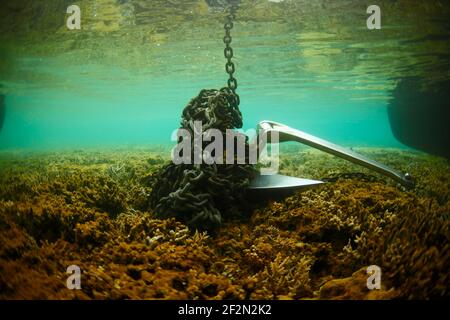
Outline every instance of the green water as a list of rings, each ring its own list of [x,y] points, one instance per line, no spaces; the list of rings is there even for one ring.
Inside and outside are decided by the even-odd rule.
[[[226,82],[223,53],[223,12],[209,9],[204,0],[192,1],[78,1],[82,11],[82,30],[67,30],[65,9],[71,1],[22,1],[6,4],[1,11],[1,92],[5,95],[6,113],[0,136],[0,149],[42,149],[124,145],[169,144],[172,132],[178,127],[182,108],[203,88],[221,88]],[[439,1],[379,1],[382,12],[382,30],[366,30],[367,4],[360,1],[293,1],[274,2],[242,0],[232,34],[240,97],[245,129],[252,128],[261,120],[274,120],[343,145],[394,147],[404,147],[392,134],[386,109],[397,80],[409,76],[422,76],[431,87],[436,80],[448,77],[448,8]]]

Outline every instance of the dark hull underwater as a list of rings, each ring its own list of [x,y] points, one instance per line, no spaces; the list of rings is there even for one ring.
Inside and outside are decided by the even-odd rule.
[[[419,78],[407,78],[399,81],[393,92],[393,97],[388,107],[388,114],[393,134],[399,141],[411,147],[433,154],[439,155],[450,159],[450,133],[449,129],[450,119],[450,81],[446,81],[435,84],[427,88],[423,86],[427,83]]]

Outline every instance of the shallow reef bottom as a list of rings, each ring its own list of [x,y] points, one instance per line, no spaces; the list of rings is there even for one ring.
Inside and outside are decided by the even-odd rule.
[[[450,259],[449,241],[450,185],[450,166],[447,160],[411,151],[391,149],[361,148],[357,151],[403,172],[410,172],[416,179],[417,186],[412,190],[404,190],[387,179],[328,155],[305,148],[284,150],[280,167],[281,173],[313,179],[328,178],[330,182],[316,189],[295,194],[283,200],[269,202],[255,209],[249,214],[227,220],[215,235],[190,231],[185,225],[172,219],[157,220],[147,204],[156,172],[169,160],[166,148],[151,148],[78,150],[59,152],[0,152],[0,299],[419,299],[448,298]],[[370,264],[381,267],[381,290],[368,290],[366,283],[368,276],[366,269]],[[66,268],[74,264],[81,268],[81,290],[68,290]]]

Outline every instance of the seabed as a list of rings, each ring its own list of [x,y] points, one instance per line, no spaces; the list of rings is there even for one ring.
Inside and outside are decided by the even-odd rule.
[[[162,220],[155,217],[148,205],[148,196],[151,191],[155,173],[169,160],[165,146],[152,148],[90,149],[59,152],[0,152],[0,299],[381,299],[448,298],[450,259],[449,241],[450,183],[450,165],[445,159],[407,150],[362,148],[356,150],[402,172],[409,172],[416,180],[416,188],[408,191],[391,181],[332,156],[308,149],[291,149],[282,151],[281,173],[312,179],[328,178],[330,182],[316,189],[294,194],[286,199],[264,203],[248,214],[228,218],[216,234],[199,233],[172,219]],[[81,290],[71,290],[66,287],[67,267],[75,264],[81,268]],[[381,267],[381,289],[369,290],[367,286],[367,268],[370,264]],[[340,173],[363,173],[344,175]]]

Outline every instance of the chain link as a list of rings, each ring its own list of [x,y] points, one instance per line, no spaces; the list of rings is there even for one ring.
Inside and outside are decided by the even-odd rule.
[[[181,164],[169,163],[160,172],[156,174],[150,197],[150,204],[157,216],[164,218],[173,217],[178,218],[189,226],[201,230],[212,230],[220,226],[222,222],[223,215],[230,217],[243,215],[242,207],[245,203],[244,193],[256,173],[255,169],[250,163],[247,155],[244,164],[240,164],[239,157],[235,157],[236,163],[230,164],[219,163],[205,164]],[[223,141],[228,140],[228,130],[242,128],[242,115],[239,109],[239,97],[235,92],[238,86],[235,76],[235,66],[232,60],[233,55],[231,31],[235,17],[236,8],[239,0],[227,0],[229,12],[224,26],[225,34],[223,40],[225,44],[224,55],[226,59],[225,70],[229,76],[228,86],[218,90],[201,90],[198,96],[192,99],[182,112],[181,128],[189,131],[191,138],[198,130],[194,124],[199,120],[202,124],[200,135],[206,137],[208,130],[213,128],[221,131]],[[192,160],[195,153],[195,146],[191,145],[190,150],[183,150],[183,157],[185,152],[189,152]],[[248,138],[243,135],[245,139],[245,155],[249,154]],[[202,142],[201,147],[202,151],[207,146],[208,142]]]
[[[248,141],[245,137],[245,164],[239,164],[239,155],[233,164],[225,164],[225,154],[221,164],[217,163],[207,164],[176,164],[171,162],[155,175],[150,196],[150,205],[158,217],[165,218],[174,217],[184,222],[190,227],[202,230],[212,230],[220,226],[224,218],[230,218],[242,215],[244,211],[245,201],[244,194],[250,182],[256,175],[256,170],[249,162],[249,147]],[[198,96],[192,99],[182,112],[181,128],[188,131],[191,137],[196,133],[195,121],[201,121],[202,125],[200,135],[206,137],[207,131],[212,128],[220,130],[223,142],[228,139],[228,130],[243,128],[242,115],[237,104],[237,97],[228,87],[217,90],[202,89]],[[185,152],[190,153],[190,159],[194,159],[195,147],[193,143],[189,150],[183,150],[183,157]],[[201,150],[205,150],[209,142],[202,138]]]
[[[227,16],[226,21],[224,25],[225,33],[223,40],[225,44],[224,55],[227,61],[225,65],[225,70],[229,77],[227,84],[230,90],[236,95],[239,106],[240,99],[236,92],[238,85],[237,79],[234,76],[235,70],[235,66],[232,60],[234,54],[231,45],[232,40],[231,31],[233,28],[233,22],[236,16],[237,4],[233,1],[229,1],[229,12]]]

